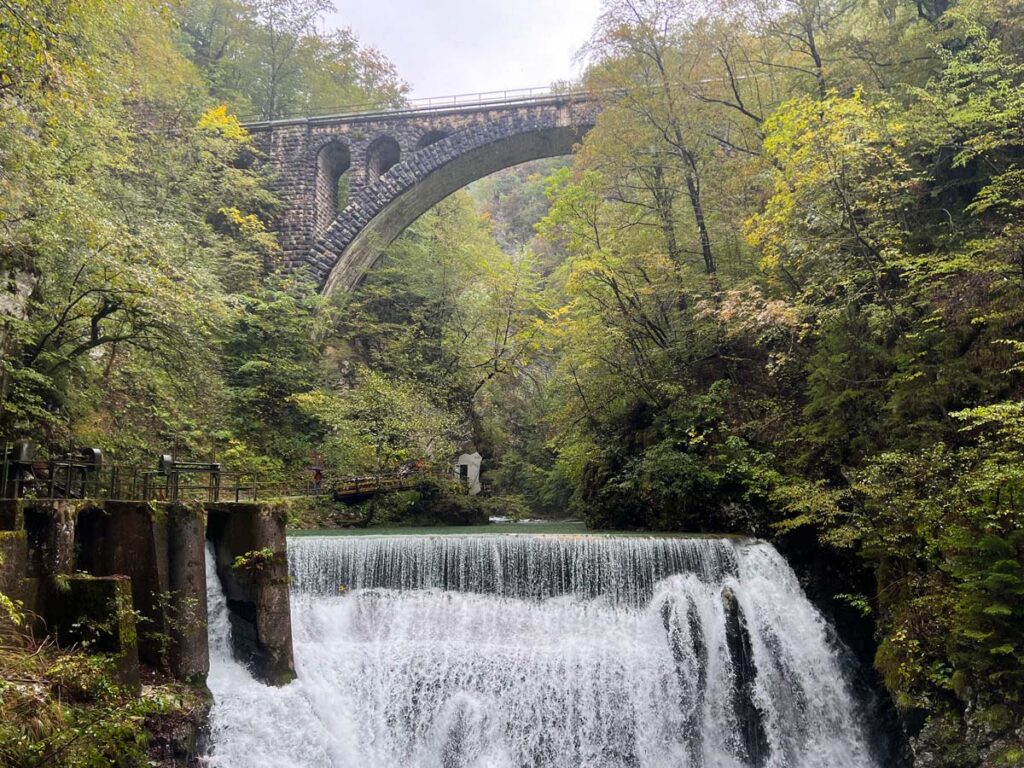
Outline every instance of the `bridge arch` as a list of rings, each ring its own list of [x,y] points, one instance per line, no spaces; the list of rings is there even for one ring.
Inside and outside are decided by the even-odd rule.
[[[450,134],[446,131],[440,130],[428,130],[421,135],[416,144],[416,151],[437,143],[445,138]]]
[[[314,231],[319,234],[326,230],[337,217],[340,208],[347,204],[347,200],[343,199],[340,187],[344,174],[351,168],[351,153],[347,144],[339,139],[332,139],[320,147],[316,154],[314,178]]]
[[[529,121],[506,118],[465,128],[412,153],[359,192],[331,226],[313,244],[310,262],[323,281],[323,292],[347,291],[356,286],[390,243],[425,212],[462,187],[500,170],[532,160],[568,155],[593,123],[593,115],[580,120],[566,113],[548,114],[544,119]]]
[[[368,147],[366,153],[366,181],[371,184],[375,182],[399,162],[401,158],[401,149],[397,140],[388,134],[376,138]]]

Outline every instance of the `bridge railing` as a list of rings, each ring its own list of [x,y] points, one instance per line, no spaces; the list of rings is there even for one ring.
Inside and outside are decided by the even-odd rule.
[[[306,109],[268,119],[263,116],[249,116],[241,118],[244,125],[253,126],[321,119],[339,120],[354,119],[363,120],[377,116],[399,116],[462,108],[490,106],[508,106],[544,100],[591,97],[591,93],[582,87],[565,84],[558,84],[549,86],[491,91],[435,97],[426,97],[403,100],[402,104],[391,107],[381,107],[379,103],[344,105],[332,108]]]
[[[192,501],[254,501],[264,495],[257,475],[251,473],[227,472],[216,469],[165,472],[130,466],[114,465],[90,466],[79,461],[62,458],[33,462],[29,464],[0,461],[0,499],[101,499],[105,500],[185,502]]]
[[[428,469],[408,468],[396,472],[356,477],[338,476],[320,470],[304,481],[282,482],[265,478],[254,472],[226,471],[217,463],[186,461],[163,455],[155,469],[105,463],[99,449],[86,449],[47,459],[35,459],[33,446],[24,441],[0,444],[0,499],[84,499],[130,501],[201,502],[247,502],[290,496],[332,495],[336,500],[410,488],[427,478],[441,475]]]
[[[341,499],[367,495],[383,492],[406,489],[414,487],[429,477],[440,477],[437,473],[424,470],[414,469],[385,474],[343,478],[336,479],[330,485],[330,491],[335,499]]]
[[[499,104],[570,95],[584,93],[584,90],[567,85],[513,89],[480,92],[473,94],[464,94],[436,97],[430,97],[407,100],[405,109],[430,109],[487,104]]]

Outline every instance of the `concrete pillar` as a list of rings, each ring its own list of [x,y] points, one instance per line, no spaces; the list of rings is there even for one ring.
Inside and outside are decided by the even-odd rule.
[[[25,502],[22,509],[24,528],[27,534],[29,554],[28,575],[46,578],[70,574],[74,571],[75,527],[76,510],[74,502],[58,500],[32,500]]]
[[[0,531],[0,593],[15,601],[24,600],[23,580],[27,570],[27,539],[24,530],[15,531]],[[0,612],[0,624],[4,618]]]
[[[24,500],[20,499],[5,499],[0,501],[0,530],[22,530],[24,527]]]
[[[24,602],[27,613],[37,614],[70,637],[79,617],[84,625],[105,623],[110,610],[116,610],[114,634],[105,640],[118,660],[120,675],[127,684],[137,684],[139,655],[147,664],[166,668],[179,680],[203,684],[209,667],[205,570],[205,517],[202,510],[181,505],[151,505],[146,502],[31,499],[0,503],[0,554],[5,562],[0,568],[0,591]],[[134,610],[146,618],[137,637]],[[287,660],[290,664],[290,628]],[[269,606],[260,615],[271,615]],[[40,625],[41,632],[52,628]]]
[[[202,512],[185,506],[175,506],[168,511],[168,567],[171,649],[170,660],[171,672],[177,679],[192,682],[204,682],[209,668],[209,654],[207,630],[207,611],[205,565],[205,518]]]
[[[168,654],[170,586],[168,576],[168,516],[166,507],[153,508],[146,502],[107,501],[80,511],[77,541],[79,556],[79,568],[97,576],[123,575],[130,577],[134,607],[147,618],[139,639],[139,654],[146,663],[155,667],[164,667]]]
[[[236,657],[249,664],[255,676],[270,685],[284,685],[295,678],[291,632],[287,558],[285,531],[286,514],[271,504],[207,504],[208,522],[208,536],[213,543],[217,559],[217,569],[227,600],[232,628],[232,640]],[[251,560],[260,567],[234,567],[235,558],[265,549],[270,550],[272,557],[268,560],[261,557]]]

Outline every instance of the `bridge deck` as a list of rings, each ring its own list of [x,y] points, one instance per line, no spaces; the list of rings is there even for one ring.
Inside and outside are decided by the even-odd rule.
[[[596,97],[592,91],[576,88],[531,88],[408,100],[402,107],[381,108],[376,105],[362,105],[348,106],[342,111],[307,112],[269,120],[246,117],[242,124],[249,131],[260,131],[272,128],[299,125],[334,124],[403,118],[415,116],[459,114],[505,107],[512,108],[531,105],[559,104],[568,101],[589,101]]]

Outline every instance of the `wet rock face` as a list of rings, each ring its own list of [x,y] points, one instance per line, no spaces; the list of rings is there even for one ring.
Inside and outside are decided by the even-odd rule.
[[[158,768],[195,768],[201,765],[200,757],[204,754],[208,733],[208,719],[212,701],[208,692],[196,690],[190,692],[191,700],[181,702],[180,708],[158,715],[152,715],[146,718],[146,729],[148,736],[147,755],[152,765]]]
[[[9,322],[5,322],[6,318],[13,318],[17,320],[27,319],[29,302],[34,291],[37,281],[36,275],[27,270],[14,267],[0,268],[0,358],[11,356],[16,350],[16,339],[11,331]],[[0,398],[6,393],[9,383],[6,373],[0,371]]]
[[[876,586],[874,573],[856,553],[839,553],[823,546],[811,527],[797,530],[774,542],[797,576],[808,598],[828,620],[853,669],[857,695],[873,720],[881,725],[876,734],[876,752],[884,758],[887,768],[920,768],[919,758],[912,755],[910,736],[920,731],[921,723],[898,711],[885,689],[880,676],[874,669],[874,660],[878,645],[875,636],[875,625],[872,616],[866,616],[838,596],[844,594],[874,595]]]
[[[921,721],[914,737],[909,740],[912,768],[1004,768],[1021,765],[1024,758],[1024,728],[1014,727],[1012,711],[1001,702],[985,707],[955,705],[947,702],[945,711],[932,712],[930,718],[923,712],[918,713]]]
[[[736,676],[736,683],[733,693],[733,708],[739,728],[739,754],[753,768],[762,768],[766,763],[768,755],[768,741],[764,727],[763,716],[755,702],[755,684],[756,672],[750,634],[746,619],[733,590],[727,587],[722,594],[729,654]]]

